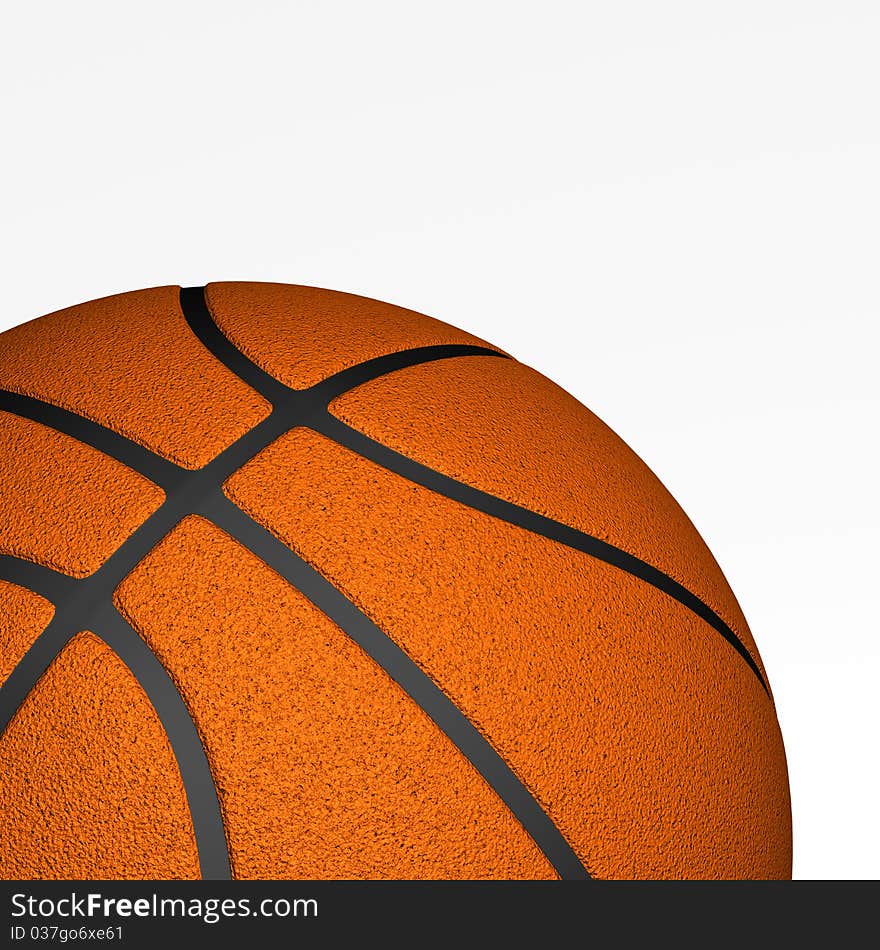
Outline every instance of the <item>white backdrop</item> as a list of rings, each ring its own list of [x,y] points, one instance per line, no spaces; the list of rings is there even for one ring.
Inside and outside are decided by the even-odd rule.
[[[2,329],[65,305],[141,286],[238,278],[306,283],[366,294],[427,312],[494,341],[559,382],[602,416],[648,461],[688,511],[726,571],[756,634],[775,692],[789,760],[795,825],[796,877],[877,877],[880,870],[877,569],[878,319],[880,315],[880,6],[871,2],[449,2],[160,2],[141,5],[82,1],[6,5],[0,27]]]

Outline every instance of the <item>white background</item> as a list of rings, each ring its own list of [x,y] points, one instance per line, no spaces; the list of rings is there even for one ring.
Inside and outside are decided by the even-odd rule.
[[[80,3],[4,4],[0,36],[1,329],[75,302],[148,285],[252,278],[314,284],[378,297],[432,314],[494,341],[559,382],[602,416],[648,461],[688,511],[724,568],[756,634],[775,692],[791,768],[797,877],[878,877],[879,862],[877,536],[878,325],[880,292],[880,6],[872,2],[384,2]]]

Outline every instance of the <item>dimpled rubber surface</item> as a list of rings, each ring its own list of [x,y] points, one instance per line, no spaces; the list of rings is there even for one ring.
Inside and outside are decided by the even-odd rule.
[[[49,602],[30,591],[8,582],[0,580],[0,687],[4,683],[14,668],[49,622],[54,614],[54,608]]]
[[[495,794],[412,700],[324,615],[246,549],[204,520],[191,516],[166,538],[120,587],[117,603],[171,672],[201,730],[221,798],[234,873],[237,878],[364,878],[555,877],[551,867]]]
[[[0,411],[0,479],[3,517],[0,521],[0,553],[11,554],[39,563],[72,576],[82,577],[94,572],[165,499],[162,490],[116,461],[74,439],[31,421]]]
[[[764,672],[758,651],[741,610],[713,556],[681,507],[640,458],[592,412],[541,374],[516,361],[465,357],[410,367],[365,384],[334,400],[330,407],[335,416],[374,439],[449,476],[609,542],[661,569],[702,599],[728,623]]]
[[[256,364],[289,386],[302,389],[346,368],[389,353],[422,346],[449,344],[474,344],[488,346],[485,342],[452,326],[419,313],[369,298],[311,287],[262,283],[212,283],[206,289],[206,299],[216,322],[229,339]]]
[[[0,755],[5,766],[0,771],[0,877],[33,879],[194,878],[199,874],[192,827],[180,777],[167,739],[150,704],[134,677],[101,639],[84,632],[73,639],[46,672],[0,738]]]
[[[788,877],[791,870],[791,817],[784,750],[771,697],[738,648],[761,663],[736,599],[692,524],[644,464],[592,414],[540,375],[507,358],[457,355],[453,346],[482,342],[446,324],[390,304],[314,288],[252,283],[209,285],[204,308],[199,291],[165,287],[112,297],[64,310],[0,335],[0,389],[9,389],[0,418],[0,678],[0,831],[0,877],[197,877],[353,877],[580,877],[584,868],[597,877]],[[642,560],[593,543],[580,550],[542,536],[540,519],[508,524],[503,499],[592,535]],[[430,468],[402,465],[324,412],[317,398],[375,373],[385,374],[336,398],[330,411],[355,429]],[[285,394],[221,341],[211,319],[264,372],[300,391],[364,361],[368,366],[309,393]],[[75,425],[20,395],[58,405],[112,429],[118,436]],[[485,514],[463,503],[482,504],[438,472],[496,497]],[[123,436],[196,473],[164,467],[118,437]],[[386,462],[398,475],[331,441],[330,435]],[[49,429],[54,423],[113,456]],[[166,486],[169,498],[138,472],[139,465]],[[243,441],[211,466],[209,461],[241,436]],[[657,569],[684,585],[676,594]],[[108,570],[95,570],[121,545]]]
[[[297,429],[281,438],[229,480],[226,491],[238,505],[272,530],[339,587],[400,644],[492,742],[567,837],[591,873],[599,877],[784,877],[790,875],[786,765],[773,705],[754,675],[727,642],[706,634],[705,625],[682,606],[646,584],[595,559],[472,510],[404,481],[306,429]]]
[[[0,387],[32,396],[76,412],[113,429],[185,467],[198,468],[269,413],[268,405],[228,370],[211,358],[188,328],[178,305],[178,287],[163,287],[112,296],[66,309],[14,328],[0,335]]]

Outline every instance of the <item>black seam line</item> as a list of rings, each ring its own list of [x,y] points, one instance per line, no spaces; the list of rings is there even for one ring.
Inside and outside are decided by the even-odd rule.
[[[166,490],[172,490],[187,471],[128,438],[106,427],[83,416],[34,397],[6,390],[0,390],[0,410],[34,421],[77,440],[124,464]]]
[[[178,765],[193,825],[202,879],[226,880],[231,877],[228,853],[219,802],[208,761],[192,718],[168,672],[143,640],[120,614],[112,603],[106,602],[91,614],[86,625],[78,623],[70,611],[61,608],[16,666],[0,690],[0,735],[4,732],[15,714],[46,671],[76,634],[87,629],[100,638],[128,668],[144,692],[160,720]]]
[[[122,628],[114,618],[113,594],[122,581],[180,521],[195,510],[202,495],[211,491],[230,472],[278,436],[281,422],[274,413],[204,467],[179,479],[174,490],[167,493],[164,503],[146,519],[94,573],[84,578],[71,578],[8,555],[0,563],[4,578],[48,596],[57,606],[57,613],[0,690],[0,733],[5,729],[18,708],[66,642],[77,630],[101,628],[103,617],[119,648]],[[223,823],[215,819],[220,810],[212,775],[198,770],[208,762],[204,750],[193,759],[192,735],[198,736],[190,714],[163,716],[157,708],[181,771],[191,812],[202,879],[230,879],[231,873]],[[122,650],[137,656],[137,651],[152,653],[136,631],[126,624],[127,636],[132,642]],[[124,452],[125,440],[116,440],[113,447],[132,468],[142,451],[140,446],[129,460]],[[141,663],[133,672],[137,675],[142,671],[157,684],[155,669],[148,663]],[[168,707],[167,689],[176,690],[169,676],[164,690],[158,695]],[[180,695],[176,710],[186,708]],[[210,783],[210,794],[204,791]]]
[[[13,555],[0,555],[0,577],[44,597],[57,607],[52,620],[0,688],[0,734],[62,648],[76,632],[99,625],[94,620],[106,613],[117,645],[122,633],[111,598],[118,585],[183,518],[197,510],[200,498],[217,489],[225,479],[289,429],[306,423],[313,412],[322,410],[326,401],[354,386],[405,366],[455,356],[481,353],[494,356],[503,355],[476,347],[437,346],[391,354],[345,370],[301,392],[283,388],[283,397],[270,414],[201,469],[189,471],[93,420],[36,398],[8,391],[0,391],[0,409],[36,422],[67,435],[112,458],[155,483],[165,491],[165,500],[92,575],[79,579]],[[180,716],[160,717],[170,730],[167,736],[180,766],[195,830],[202,877],[206,879],[229,879],[230,872],[223,825],[215,821],[217,795],[210,772],[200,775],[184,765],[192,735],[198,735],[188,711],[184,722]],[[126,622],[129,638],[138,638],[122,650],[134,654],[149,647]],[[208,762],[203,748],[194,761]],[[211,783],[211,796],[204,794],[207,780]]]
[[[395,642],[373,622],[333,584],[269,531],[218,491],[203,500],[199,513],[241,544],[301,593],[371,657],[436,724],[493,789],[563,879],[586,879],[590,876],[569,843],[533,796],[491,744],[449,698]]]
[[[145,692],[167,735],[181,775],[196,841],[201,878],[205,880],[228,880],[232,877],[227,839],[219,800],[211,768],[202,742],[188,708],[167,669],[116,608],[109,604],[95,625],[94,631],[124,662]]]
[[[75,591],[78,580],[52,568],[14,555],[0,554],[0,579],[13,583],[20,587],[25,588],[42,597],[56,607]]]
[[[47,626],[13,670],[0,690],[0,736],[4,732],[17,711],[57,656],[76,633],[88,629],[105,641],[128,667],[145,692],[162,724],[179,767],[193,826],[202,879],[228,880],[231,875],[219,803],[211,772],[194,723],[169,674],[144,641],[119,614],[111,600],[116,581],[105,569],[114,559],[128,565],[136,556],[133,549],[124,552],[120,549],[99,571],[87,578],[76,579],[11,556],[0,557],[0,577],[43,596],[56,606],[56,612]],[[158,531],[138,531],[138,550],[153,543]],[[158,527],[155,514],[142,527]]]
[[[586,554],[637,577],[676,600],[706,622],[732,646],[758,679],[769,697],[769,690],[759,668],[747,648],[726,623],[706,604],[682,585],[652,565],[608,543],[562,523],[458,481],[395,451],[351,427],[327,411],[319,416],[313,416],[309,425],[316,431],[367,460],[431,491],[495,518]]]
[[[56,613],[28,650],[16,665],[3,684],[0,694],[0,736],[4,732],[15,714],[32,690],[38,681],[71,638],[79,631],[65,622],[67,617]]]
[[[418,666],[330,582],[224,496],[218,482],[217,491],[204,494],[198,512],[235,537],[307,597],[376,661],[439,726],[495,791],[563,878],[584,879],[590,876],[566,839],[490,743]],[[181,307],[192,330],[212,354],[275,407],[266,424],[276,416],[284,418],[290,428],[296,425],[309,426],[311,418],[325,414],[330,400],[356,386],[387,373],[419,363],[460,356],[475,355],[509,358],[504,354],[482,347],[456,345],[424,347],[386,355],[340,372],[306,390],[294,390],[271,377],[253,363],[224,336],[210,314],[202,288],[181,290]]]
[[[180,292],[181,309],[192,331],[215,358],[276,407],[285,406],[298,399],[303,406],[324,407],[334,398],[364,383],[397,370],[427,362],[449,358],[467,356],[485,356],[510,359],[505,353],[483,346],[464,344],[446,344],[412,348],[379,356],[338,372],[306,389],[298,390],[288,386],[272,376],[251,360],[226,337],[213,318],[206,301],[204,288],[182,288]]]
[[[181,307],[192,330],[212,353],[240,378],[275,405],[280,405],[296,397],[310,396],[309,420],[300,422],[367,459],[421,486],[496,518],[576,549],[639,578],[677,601],[707,623],[732,646],[752,671],[769,697],[769,688],[754,658],[729,625],[707,604],[677,581],[643,560],[608,543],[555,520],[457,481],[393,450],[347,425],[329,412],[329,401],[376,376],[363,373],[364,368],[377,364],[389,365],[395,358],[402,361],[394,369],[425,361],[412,358],[423,351],[412,350],[380,358],[339,373],[309,390],[297,391],[280,382],[255,364],[224,335],[212,317],[202,288],[181,289]],[[482,355],[509,358],[506,354],[480,347],[430,347],[430,351],[444,350],[443,356]]]

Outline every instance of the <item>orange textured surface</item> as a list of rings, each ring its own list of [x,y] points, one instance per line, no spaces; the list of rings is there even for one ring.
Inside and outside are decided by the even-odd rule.
[[[3,767],[0,771],[0,878],[36,878],[143,879],[199,877],[195,841],[180,777],[167,739],[146,696],[129,671],[106,645],[92,634],[79,634],[51,665],[0,738]]]
[[[440,344],[474,344],[488,346],[485,342],[445,323],[419,313],[369,298],[310,287],[265,283],[213,283],[207,287],[207,300],[215,320],[227,336],[253,361],[291,387],[305,388],[334,373],[372,358],[405,349]]]
[[[14,328],[0,335],[0,387],[42,399],[82,414],[189,468],[199,468],[269,413],[269,405],[208,353],[186,324],[178,303],[178,287],[163,287],[117,295],[66,309]]]
[[[171,672],[200,729],[220,793],[235,876],[242,878],[267,877],[553,877],[553,871],[511,814],[470,765],[407,695],[326,617],[248,551],[208,523],[192,516],[181,524],[120,587],[116,601]]]
[[[54,613],[54,607],[41,597],[12,583],[0,580],[0,688],[17,664],[50,621]]]
[[[773,704],[742,657],[707,623],[645,582],[593,558],[442,497],[375,466],[307,429],[294,429],[228,479],[226,494],[323,573],[409,654],[497,749],[596,877],[788,877],[791,870],[791,818],[785,755]],[[499,797],[418,705],[332,621],[236,541],[200,517],[188,516],[118,587],[115,601],[170,672],[197,726],[217,785],[234,875],[240,878],[556,877],[550,864]],[[693,524],[652,473],[599,419],[544,377],[515,361],[463,356],[397,371],[338,398],[330,409],[349,425],[441,473],[609,541],[664,571],[711,605],[761,662],[737,602]],[[199,877],[199,863],[185,792],[170,743],[145,693],[127,667],[95,634],[79,632],[51,665],[0,736],[0,877],[131,878]],[[110,297],[49,315],[0,335],[0,386],[80,413],[192,470],[203,465],[267,416],[271,407],[202,346],[179,310],[178,288],[163,287]],[[160,488],[89,446],[30,421],[0,411],[0,555],[14,555],[82,578],[94,571],[163,502]],[[208,287],[207,302],[221,330],[261,368],[298,390],[358,363],[412,347],[485,343],[440,321],[369,298],[280,284],[217,283]],[[53,617],[52,604],[14,584],[0,579],[0,685]]]
[[[758,651],[741,610],[718,565],[687,515],[641,459],[598,417],[551,381],[518,361],[464,357],[411,367],[365,384],[332,402],[331,411],[346,423],[407,456],[456,479],[612,543],[667,573],[714,609],[745,644],[763,672]]]
[[[68,575],[82,577],[94,572],[162,502],[165,494],[147,479],[81,442],[29,420],[0,411],[0,484],[2,488],[2,518],[0,522],[0,553],[11,554],[49,566]]]
[[[309,431],[296,430],[283,437],[229,481],[227,491],[248,513],[262,521],[332,580],[409,653],[486,735],[543,805],[592,873],[600,877],[787,877],[791,869],[790,809],[784,752],[773,707],[750,668],[714,630],[656,589],[589,557],[476,512],[403,481]]]

